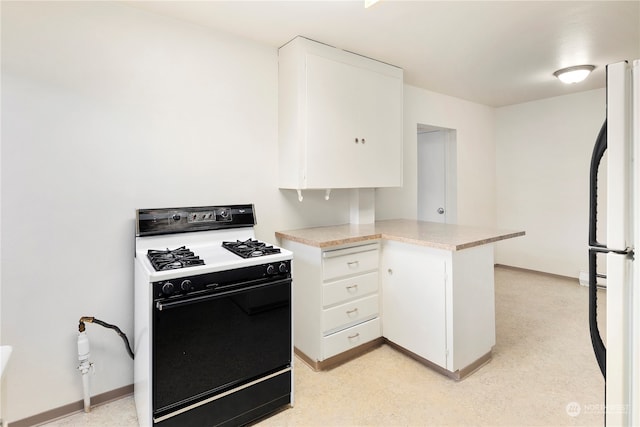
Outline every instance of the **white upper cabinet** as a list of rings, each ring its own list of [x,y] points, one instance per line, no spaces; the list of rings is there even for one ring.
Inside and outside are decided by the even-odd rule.
[[[402,108],[403,74],[402,69],[300,37],[298,37],[279,49],[279,184],[280,188],[301,189],[367,188],[402,186]]]

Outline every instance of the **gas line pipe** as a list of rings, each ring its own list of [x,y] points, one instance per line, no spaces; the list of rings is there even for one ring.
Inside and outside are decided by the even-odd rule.
[[[134,355],[129,342],[126,336],[117,326],[109,324],[93,317],[87,316],[82,316],[79,321],[77,343],[79,365],[78,368],[82,376],[84,408],[85,413],[90,413],[90,387],[88,374],[94,370],[93,363],[89,362],[90,354],[90,349],[89,340],[85,328],[85,322],[90,323],[95,323],[107,328],[114,329],[123,340],[130,357],[133,359]]]

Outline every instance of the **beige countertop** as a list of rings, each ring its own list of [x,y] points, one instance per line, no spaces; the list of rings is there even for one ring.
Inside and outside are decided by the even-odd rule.
[[[312,246],[323,248],[380,239],[386,239],[447,250],[454,251],[482,245],[525,235],[525,231],[517,231],[503,230],[487,227],[464,226],[452,224],[445,224],[412,220],[401,219],[377,221],[373,224],[347,224],[335,226],[316,227],[275,232],[277,239],[293,241]]]

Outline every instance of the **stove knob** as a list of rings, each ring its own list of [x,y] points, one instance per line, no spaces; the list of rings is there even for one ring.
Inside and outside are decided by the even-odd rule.
[[[182,291],[186,291],[184,292],[191,290],[192,284],[193,283],[189,280],[183,280],[180,286]]]
[[[276,273],[276,271],[275,267],[271,264],[269,264],[266,269],[267,274],[271,275]]]
[[[173,220],[175,221],[179,221],[181,219],[181,215],[179,214],[174,214],[172,217]]]
[[[175,287],[173,283],[171,282],[166,282],[162,287],[162,292],[166,295],[170,295],[174,293]]]
[[[282,262],[279,266],[278,268],[280,273],[286,273],[288,271],[286,263]]]

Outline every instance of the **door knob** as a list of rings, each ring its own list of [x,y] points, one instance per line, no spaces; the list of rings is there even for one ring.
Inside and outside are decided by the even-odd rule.
[[[437,213],[440,214],[444,214],[445,211],[444,208],[441,207],[437,209]]]

